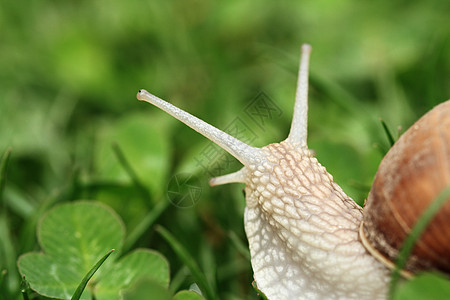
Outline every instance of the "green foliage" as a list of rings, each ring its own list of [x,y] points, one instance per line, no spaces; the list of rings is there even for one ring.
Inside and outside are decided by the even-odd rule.
[[[106,254],[101,258],[99,260],[89,271],[82,280],[75,291],[75,292],[72,297],[71,300],[79,300],[85,289],[89,281],[95,273],[99,268],[111,254],[111,253],[115,251],[115,249],[112,249]]]
[[[218,170],[208,164],[203,168],[198,164],[208,143],[201,136],[159,111],[136,100],[135,95],[141,87],[187,110],[220,128],[227,128],[238,116],[255,135],[251,145],[260,146],[284,139],[288,131],[292,112],[300,45],[306,41],[313,46],[308,140],[319,160],[348,194],[362,205],[382,156],[379,149],[388,149],[389,145],[378,119],[383,118],[390,128],[402,127],[403,131],[434,105],[449,98],[450,51],[448,17],[449,1],[436,0],[411,2],[375,1],[273,1],[267,0],[201,1],[121,1],[117,0],[71,1],[6,1],[0,2],[0,154],[11,148],[6,177],[2,171],[0,183],[0,299],[23,299],[15,260],[24,253],[37,250],[36,229],[39,220],[58,204],[77,199],[91,199],[108,205],[120,216],[130,233],[126,238],[124,252],[140,248],[158,249],[168,259],[173,276],[169,296],[196,283],[185,263],[160,235],[154,233],[152,227],[156,222],[167,228],[195,261],[220,299],[259,299],[251,286],[252,276],[243,228],[244,202],[240,185],[209,188],[206,181]],[[201,182],[202,193],[195,206],[179,208],[167,201],[168,187],[172,177],[182,172],[192,174]],[[245,109],[263,91],[282,114],[264,119],[263,127],[247,115]],[[446,291],[438,281],[426,280],[420,288],[439,291]],[[74,286],[109,248],[99,252],[81,272]],[[120,252],[114,252],[91,280],[100,277]],[[128,291],[133,296],[139,295],[138,283]],[[229,169],[237,170],[240,166],[236,161]],[[411,299],[420,298],[419,293],[412,293]],[[152,285],[141,284],[143,290]]]
[[[88,202],[78,201],[74,203],[61,205],[49,211],[42,219],[38,228],[38,237],[43,253],[28,253],[21,256],[18,261],[18,266],[21,274],[28,282],[31,288],[38,293],[50,297],[66,299],[73,295],[84,275],[90,271],[100,258],[106,259],[105,252],[109,249],[116,249],[119,253],[124,239],[124,227],[119,217],[109,208],[103,204]],[[168,262],[161,255],[152,251],[142,249],[136,250],[114,263],[114,257],[102,267],[93,279],[94,283],[90,283],[90,288],[86,289],[80,299],[91,299],[91,294],[95,294],[95,299],[119,299],[120,292],[141,278],[146,277],[150,278],[163,287],[167,287],[169,280]]]
[[[96,294],[96,299],[104,300],[111,299],[121,299],[118,296],[123,289],[144,278],[151,279],[154,283],[166,288],[166,290],[169,283],[169,275],[168,264],[165,258],[158,253],[150,250],[142,249],[138,249],[129,254],[116,263],[112,268],[108,270],[108,274],[102,277],[95,290]]]
[[[165,300],[171,300],[172,298],[169,291],[160,285],[150,280],[142,280],[136,284],[131,288],[124,292],[123,297],[124,300],[146,300],[151,296],[152,299]]]
[[[185,248],[179,243],[175,237],[163,227],[159,226],[157,230],[169,244],[183,262],[189,269],[192,275],[207,299],[210,300],[216,299],[215,293],[213,289],[205,276],[202,272],[199,267],[195,261]]]
[[[382,125],[384,131],[385,131],[387,138],[389,142],[389,146],[392,147],[394,145],[395,141],[395,140],[390,130],[385,122],[381,119],[380,120],[380,121]]]
[[[117,164],[117,159],[110,147],[113,143],[120,146],[121,151],[127,155],[129,162],[137,177],[142,179],[141,184],[148,187],[151,191],[157,191],[160,186],[164,184],[168,169],[169,147],[167,140],[163,137],[164,128],[160,123],[156,122],[144,114],[132,114],[122,117],[119,122],[105,127],[100,131],[101,136],[97,150],[94,154],[94,159],[96,166],[98,179],[103,181],[122,182],[130,182],[129,174],[122,166]],[[152,173],[152,177],[147,175]]]
[[[255,281],[253,281],[252,284],[252,286],[258,294],[263,300],[268,300],[268,299],[265,294],[258,289]]]
[[[146,300],[150,299],[167,300],[205,300],[202,296],[195,292],[191,291],[181,291],[176,294],[172,297],[169,291],[165,289],[151,280],[146,279],[141,281],[136,284],[131,288],[124,292],[123,297],[124,300]]]
[[[179,291],[173,298],[173,300],[202,300],[203,298],[198,293],[191,291]]]
[[[390,289],[391,296],[395,296],[400,275],[400,270],[402,270],[406,264],[409,256],[412,251],[415,244],[427,227],[428,224],[439,211],[439,209],[443,207],[443,205],[449,201],[450,197],[450,186],[447,186],[438,194],[434,200],[426,209],[422,214],[412,229],[410,233],[404,242],[396,260],[395,267],[393,271]],[[446,288],[450,288],[450,283],[447,281],[448,287]],[[429,298],[433,298],[430,294]]]
[[[418,299],[450,299],[450,286],[448,278],[443,277],[441,274],[425,273],[421,274],[412,280],[402,283],[397,289],[393,299],[395,300]]]

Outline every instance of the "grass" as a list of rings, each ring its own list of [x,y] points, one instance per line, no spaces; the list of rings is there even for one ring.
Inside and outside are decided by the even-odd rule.
[[[198,134],[159,111],[136,100],[134,95],[142,87],[220,128],[236,125],[245,126],[253,145],[260,146],[285,139],[288,131],[292,112],[300,45],[306,41],[313,46],[309,120],[309,146],[347,193],[362,205],[378,165],[389,144],[378,118],[383,119],[392,132],[400,125],[404,130],[433,106],[449,98],[450,51],[447,2],[438,0],[409,3],[385,1],[370,3],[352,0],[338,5],[332,1],[278,2],[256,0],[217,2],[209,0],[191,1],[108,1],[56,2],[43,0],[28,2],[26,6],[14,0],[0,3],[0,154],[11,149],[0,207],[0,269],[8,272],[0,277],[0,299],[20,299],[20,279],[15,266],[17,256],[37,249],[36,225],[41,215],[58,203],[85,199],[101,201],[110,206],[120,215],[132,237],[127,243],[127,248],[144,247],[158,250],[167,257],[179,289],[186,289],[194,282],[181,261],[162,237],[154,232],[151,224],[161,224],[187,249],[220,299],[258,299],[251,285],[252,279],[251,267],[242,245],[246,244],[243,222],[244,198],[239,184],[210,188],[207,184],[209,177],[240,168],[236,161],[222,163],[220,170],[214,162],[205,160],[210,144]],[[200,193],[195,205],[182,207],[169,204],[167,188],[176,174],[191,173],[197,180]],[[249,117],[245,110],[261,92],[273,103],[279,113],[263,120]]]

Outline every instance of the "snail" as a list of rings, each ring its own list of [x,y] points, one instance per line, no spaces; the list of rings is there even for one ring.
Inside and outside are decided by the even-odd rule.
[[[418,216],[410,211],[407,219],[398,218],[399,209],[412,206],[385,200],[390,196],[376,191],[385,187],[394,198],[416,197],[419,189],[404,194],[406,181],[411,180],[413,185],[421,186],[422,163],[432,162],[443,175],[428,172],[432,179],[425,189],[440,189],[450,184],[450,101],[440,105],[420,120],[400,138],[381,163],[380,169],[389,167],[393,162],[395,170],[388,172],[379,170],[364,210],[358,205],[334,182],[332,177],[307,148],[307,105],[309,60],[311,47],[305,43],[302,48],[293,119],[288,137],[284,141],[259,148],[253,147],[235,138],[144,90],[140,90],[137,95],[138,100],[149,102],[165,111],[203,135],[227,151],[244,165],[242,169],[234,173],[210,179],[211,186],[237,182],[245,184],[246,205],[244,217],[245,230],[249,244],[254,279],[258,289],[271,299],[383,299],[387,297],[391,271],[382,261],[389,261],[389,255],[395,255],[400,243]],[[436,256],[423,262],[415,256],[428,249],[424,246],[413,254],[413,262],[406,266],[412,271],[431,267],[438,257],[446,262],[437,268],[449,272],[450,252],[448,248],[441,250],[434,249]],[[394,219],[399,221],[398,230],[404,235],[400,238],[391,237],[379,238],[384,233],[375,228],[391,231],[383,227],[383,222],[393,223]],[[413,161],[405,161],[401,152],[412,143],[418,143],[409,155],[414,155]],[[441,227],[448,242],[450,227],[439,222],[428,227]],[[450,217],[450,209],[448,201],[438,221]],[[397,179],[402,163],[408,164],[405,176]],[[442,146],[441,152],[429,150],[431,146]],[[433,198],[438,192],[426,190],[427,196]],[[417,165],[421,168],[417,175],[410,169]],[[431,127],[421,134],[425,127],[424,122],[431,122]],[[384,200],[389,207],[383,208],[384,203],[371,203]],[[384,210],[391,209],[394,217]],[[414,176],[408,176],[407,172],[413,172]],[[427,232],[423,235],[430,240]]]

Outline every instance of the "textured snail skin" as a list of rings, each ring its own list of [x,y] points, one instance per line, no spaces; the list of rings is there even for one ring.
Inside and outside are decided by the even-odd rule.
[[[390,275],[390,271],[368,253],[359,239],[358,230],[363,217],[362,210],[334,181],[332,177],[311,154],[306,145],[308,66],[310,46],[305,44],[302,48],[302,54],[292,126],[288,137],[285,141],[260,148],[251,147],[197,118],[181,110],[144,90],[138,92],[137,99],[150,103],[162,109],[202,134],[223,148],[243,163],[244,167],[238,172],[211,179],[210,184],[216,185],[234,182],[246,183],[246,206],[244,219],[245,229],[249,243],[252,266],[257,287],[271,300],[278,299],[386,299]]]
[[[286,142],[272,144],[263,148],[267,160],[257,165],[246,166],[248,174],[246,185],[246,195],[245,228],[250,247],[252,268],[258,287],[271,299],[385,299],[387,284],[389,280],[389,271],[369,255],[359,240],[358,230],[362,217],[362,209],[342,191],[329,174],[308,151],[303,151]]]

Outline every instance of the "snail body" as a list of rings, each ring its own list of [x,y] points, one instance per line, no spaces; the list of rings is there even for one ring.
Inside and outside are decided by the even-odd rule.
[[[235,182],[245,183],[246,199],[244,225],[249,244],[254,278],[258,288],[270,299],[385,299],[387,295],[391,271],[369,252],[361,241],[359,232],[364,216],[363,209],[359,206],[334,182],[333,178],[309,151],[306,143],[307,131],[307,103],[309,55],[312,48],[308,45],[303,45],[292,125],[287,140],[260,148],[252,147],[144,90],[138,91],[137,98],[150,103],[162,109],[211,140],[235,157],[244,165],[242,169],[234,173],[211,179],[209,184],[218,185]]]

